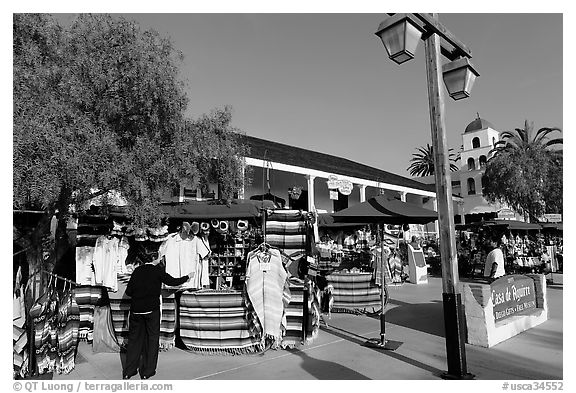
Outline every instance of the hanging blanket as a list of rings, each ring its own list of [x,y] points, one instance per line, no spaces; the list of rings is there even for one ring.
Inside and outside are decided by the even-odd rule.
[[[79,309],[80,316],[79,333],[79,339],[88,342],[92,342],[93,338],[94,320],[94,310],[100,299],[103,293],[106,289],[101,286],[78,286],[73,291],[74,296]]]
[[[67,291],[63,297],[60,304],[57,322],[58,332],[57,330],[58,344],[58,359],[56,365],[56,372],[68,374],[75,368],[75,358],[79,335],[79,320],[80,316],[78,306],[71,291]]]
[[[266,234],[265,241],[272,246],[277,248],[289,256],[294,254],[306,252],[306,242],[307,230],[305,218],[300,210],[276,210],[269,214],[265,226]]]
[[[179,305],[179,332],[186,349],[206,354],[241,354],[262,352],[265,348],[263,342],[259,336],[255,336],[251,331],[248,321],[248,309],[241,292],[230,291],[201,290],[196,292],[185,292],[181,294]]]
[[[161,294],[162,298],[161,305],[160,343],[160,349],[167,350],[173,348],[175,344],[176,320],[176,306],[175,297],[177,290],[169,289],[162,289]]]
[[[272,347],[276,347],[281,344],[284,308],[287,303],[284,298],[286,294],[284,289],[288,275],[283,265],[280,251],[276,249],[270,249],[267,251],[253,251],[248,254],[248,265],[246,273],[246,288],[251,304],[252,304],[260,322],[264,329],[265,338],[273,341]]]
[[[381,308],[381,302],[380,289],[371,284],[372,277],[372,273],[334,273],[326,276],[328,283],[333,286],[333,292],[334,302],[332,312],[375,312]]]
[[[288,280],[289,297],[289,301],[285,309],[286,323],[286,330],[281,343],[282,348],[293,348],[303,343],[303,331],[304,309],[304,281],[293,277]]]
[[[110,305],[114,330],[115,336],[120,346],[124,347],[128,344],[129,328],[128,322],[129,320],[129,313],[131,302],[130,298],[125,295],[127,284],[129,277],[118,275],[118,289],[116,292],[108,291],[108,295],[110,299]]]

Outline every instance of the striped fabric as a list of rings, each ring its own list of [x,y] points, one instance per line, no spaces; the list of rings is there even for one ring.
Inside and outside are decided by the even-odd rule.
[[[24,302],[24,293],[21,287],[17,289],[18,296],[14,295],[13,332],[13,376],[25,377],[28,367],[28,340],[26,321],[26,312]]]
[[[304,281],[294,277],[292,277],[288,280],[289,298],[289,302],[285,308],[286,324],[285,328],[286,330],[281,343],[282,348],[293,348],[303,343],[304,295]]]
[[[176,303],[175,298],[177,290],[169,289],[162,289],[161,294],[162,298],[161,303],[161,313],[160,336],[160,349],[167,350],[173,348],[175,344],[176,322]]]
[[[30,317],[33,319],[34,327],[34,345],[37,368],[38,375],[54,371],[57,354],[57,331],[56,327],[57,307],[57,298],[55,293],[51,291],[44,294],[34,303],[29,312]]]
[[[105,288],[100,286],[78,286],[73,291],[74,296],[79,309],[80,316],[79,333],[79,339],[83,341],[92,342],[93,340],[94,318],[94,310],[96,305],[101,298]]]
[[[71,292],[67,292],[62,299],[60,304],[58,316],[58,360],[56,364],[56,372],[69,374],[75,367],[75,356],[78,343],[79,333],[79,319],[80,317],[79,308]]]
[[[126,346],[128,341],[129,329],[128,320],[129,322],[129,314],[131,302],[129,297],[125,296],[125,292],[127,284],[125,281],[118,279],[118,292],[108,292],[110,300],[110,305],[115,336],[120,346]]]
[[[233,354],[256,353],[265,350],[262,340],[251,333],[247,317],[248,310],[242,292],[229,291],[201,290],[196,292],[185,292],[180,295],[179,312],[180,337],[188,350],[209,354]]]
[[[334,302],[332,311],[337,312],[341,311],[362,312],[368,312],[371,307],[371,312],[375,312],[381,308],[381,304],[380,289],[371,284],[372,277],[372,273],[333,273],[326,276],[329,285],[333,286],[333,292]]]
[[[279,250],[272,248],[266,251],[255,250],[248,254],[248,265],[246,273],[246,289],[251,303],[264,330],[265,337],[274,340],[273,347],[276,347],[281,344],[282,330],[281,332],[282,321],[284,314],[284,303],[283,301],[284,289],[288,275],[283,265],[282,258]]]
[[[266,231],[265,241],[272,246],[277,248],[289,256],[298,253],[306,253],[306,239],[307,231],[305,219],[301,211],[297,210],[276,210],[268,214],[265,227]]]

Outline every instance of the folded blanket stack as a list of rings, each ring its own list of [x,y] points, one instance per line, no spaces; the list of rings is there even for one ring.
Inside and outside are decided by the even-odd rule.
[[[372,277],[372,273],[333,273],[326,276],[327,281],[333,288],[333,297],[334,301],[332,309],[333,312],[351,312],[355,313],[370,312],[376,312],[380,310],[381,306],[381,301],[380,288],[371,283]]]

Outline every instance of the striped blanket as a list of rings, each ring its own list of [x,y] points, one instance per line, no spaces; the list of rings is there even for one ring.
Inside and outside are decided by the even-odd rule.
[[[161,313],[160,336],[160,349],[167,350],[173,348],[175,344],[176,322],[176,303],[175,298],[177,290],[171,289],[162,289],[161,294],[162,298],[161,303]]]
[[[379,288],[371,284],[372,277],[372,273],[333,273],[326,276],[329,285],[333,286],[333,292],[334,302],[332,311],[337,312],[370,312],[369,308],[373,308],[371,312],[379,311],[381,307],[381,297]]]
[[[183,343],[188,350],[208,354],[236,354],[257,353],[264,350],[264,344],[260,337],[251,333],[247,317],[248,311],[245,300],[241,292],[228,291],[202,290],[195,292],[185,292],[181,294],[179,306],[179,332]]]
[[[126,346],[128,342],[129,330],[129,315],[131,302],[129,297],[125,296],[127,281],[118,279],[118,291],[109,293],[113,324],[116,338],[121,346]],[[162,289],[160,336],[160,348],[165,350],[173,348],[175,344],[176,320],[176,308],[175,295],[177,291],[172,289]]]
[[[290,295],[288,304],[285,308],[286,324],[285,329],[285,334],[282,339],[281,346],[283,348],[293,348],[303,343],[303,330],[304,308],[304,282],[298,278],[291,277],[288,281],[288,287]]]
[[[272,246],[277,248],[289,256],[299,253],[306,253],[306,241],[307,229],[305,219],[300,210],[274,210],[267,216],[265,228],[266,232],[265,241]]]
[[[79,309],[80,316],[79,333],[79,340],[90,342],[93,341],[94,317],[94,310],[96,305],[100,300],[103,293],[106,289],[101,286],[79,286],[73,289],[74,296]]]

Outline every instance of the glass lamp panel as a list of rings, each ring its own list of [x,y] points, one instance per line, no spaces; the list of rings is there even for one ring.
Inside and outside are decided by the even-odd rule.
[[[405,31],[405,51],[409,53],[414,57],[420,40],[422,35],[422,32],[410,23],[405,23],[406,26]]]
[[[465,90],[466,78],[466,68],[458,68],[443,74],[443,78],[447,89],[451,97]]]
[[[393,58],[404,52],[405,44],[405,38],[406,22],[402,22],[391,26],[380,33],[380,37],[387,51],[390,58]]]

